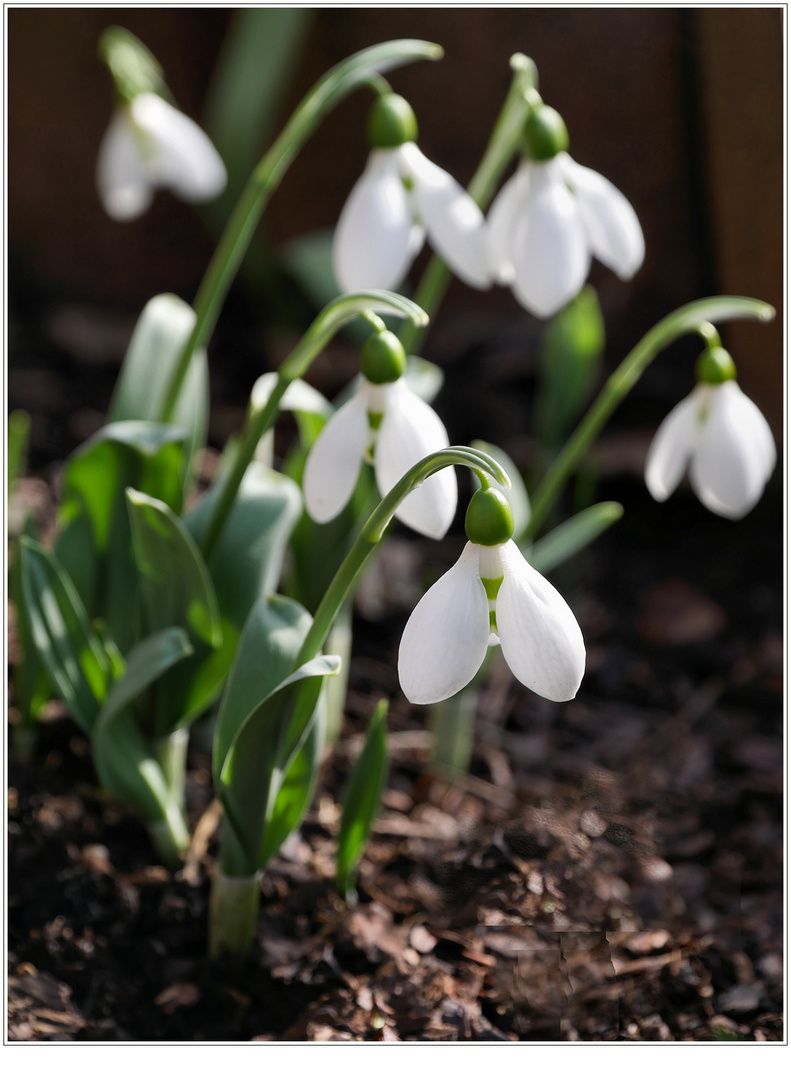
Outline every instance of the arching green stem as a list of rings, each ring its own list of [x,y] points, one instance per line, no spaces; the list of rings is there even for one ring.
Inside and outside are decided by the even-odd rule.
[[[518,52],[510,60],[513,75],[511,85],[482,159],[468,187],[468,192],[482,210],[486,210],[502,175],[516,150],[530,109],[534,106],[538,81],[537,70],[533,60]],[[451,278],[451,271],[440,257],[435,255],[430,261],[416,290],[415,300],[432,318],[441,303]],[[425,331],[414,326],[404,326],[400,336],[406,352],[413,353],[419,350]]]
[[[304,376],[312,362],[344,324],[358,315],[365,315],[375,326],[383,325],[372,309],[399,316],[419,324],[428,322],[427,316],[415,303],[396,294],[380,290],[371,290],[364,293],[343,295],[330,303],[316,318],[298,344],[280,366],[276,384],[265,402],[257,403],[252,395],[241,442],[234,456],[229,473],[221,482],[221,492],[215,503],[200,545],[206,561],[210,560],[232,507],[244,474],[253,457],[259,441],[274,423],[282,398],[291,382]]]
[[[427,456],[410,469],[381,501],[367,521],[329,586],[316,611],[313,622],[294,665],[295,670],[319,652],[345,599],[353,589],[358,578],[403,500],[426,479],[442,468],[455,465],[462,465],[493,479],[505,488],[510,488],[510,479],[495,460],[483,452],[466,447],[454,446]]]
[[[683,306],[660,321],[640,340],[609,378],[598,396],[552,465],[531,499],[531,517],[523,539],[527,541],[533,538],[571,475],[609,417],[661,350],[686,333],[696,333],[711,337],[710,322],[747,318],[767,322],[774,317],[775,311],[769,304],[751,298],[722,296],[702,299]]]
[[[357,87],[368,84],[376,75],[417,59],[439,59],[444,52],[440,46],[421,40],[402,39],[383,43],[361,51],[334,67],[315,84],[296,109],[280,135],[253,172],[236,206],[204,277],[195,300],[196,323],[175,369],[164,400],[160,418],[164,423],[170,420],[194,352],[206,345],[215,325],[222,305],[254,233],[266,205],[295,156],[329,111]]]

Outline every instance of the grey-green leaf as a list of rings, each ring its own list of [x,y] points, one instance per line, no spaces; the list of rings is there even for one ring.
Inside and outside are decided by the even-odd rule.
[[[545,574],[575,555],[591,543],[603,532],[623,516],[623,506],[616,502],[603,502],[587,508],[561,524],[539,540],[530,548],[523,549],[524,554],[532,566],[541,573]]]
[[[214,647],[220,646],[222,635],[217,601],[208,570],[192,537],[180,520],[166,504],[131,488],[126,491],[132,529],[133,547],[136,564],[141,577],[141,589],[145,621],[148,630],[153,631],[170,626],[186,627],[193,636]]]
[[[127,349],[108,415],[110,421],[140,420],[159,421],[169,381],[195,323],[195,312],[186,302],[172,294],[162,294],[152,298],[143,309]],[[196,452],[205,445],[209,404],[208,368],[205,350],[198,350],[193,356],[172,414],[172,424],[182,430],[186,438],[186,451],[182,469],[182,481],[186,478],[190,464]]]
[[[19,547],[23,597],[31,635],[37,651],[55,687],[79,724],[90,734],[108,691],[111,675],[110,663],[98,639],[91,629],[87,614],[74,586],[58,559],[29,537],[21,537]]]
[[[343,807],[338,842],[336,886],[340,895],[346,900],[353,890],[357,866],[373,826],[379,807],[381,795],[388,769],[388,757],[386,739],[386,721],[388,702],[382,699],[378,704],[371,719],[363,748],[353,768],[343,799]]]

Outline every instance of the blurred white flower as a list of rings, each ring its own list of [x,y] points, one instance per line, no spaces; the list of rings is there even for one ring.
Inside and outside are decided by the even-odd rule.
[[[197,124],[155,93],[139,93],[130,103],[117,108],[101,144],[97,166],[97,185],[103,205],[109,216],[120,221],[132,220],[142,215],[152,202],[154,190],[159,187],[171,189],[174,193],[189,202],[201,202],[213,199],[224,190],[227,178],[224,164],[210,140]]]
[[[758,408],[742,391],[734,379],[714,385],[702,382],[670,412],[658,429],[648,453],[644,475],[649,491],[656,500],[663,501],[675,490],[688,466],[692,488],[702,503],[713,512],[730,519],[742,518],[756,505],[776,464],[776,449],[769,425]]]
[[[353,292],[370,288],[391,289],[401,282],[423,244],[426,232],[433,247],[459,278],[475,288],[488,288],[492,282],[486,222],[481,210],[467,192],[445,171],[428,160],[413,141],[395,147],[371,150],[364,173],[352,190],[344,206],[334,235],[333,262],[336,279],[343,290]]]
[[[581,683],[585,666],[585,648],[580,628],[569,606],[553,586],[528,563],[512,539],[502,544],[486,546],[468,541],[456,565],[434,584],[419,602],[408,621],[400,644],[398,660],[399,681],[406,696],[413,704],[430,704],[446,699],[462,689],[474,677],[483,662],[488,645],[500,643],[506,662],[517,679],[536,693],[553,701],[573,699]]]
[[[592,255],[596,257],[624,280],[629,280],[644,262],[644,239],[640,224],[630,203],[616,187],[595,171],[578,164],[564,151],[544,161],[524,160],[494,200],[488,217],[493,269],[497,282],[510,285],[517,298],[527,310],[544,319],[553,315],[578,294],[588,275]]]
[[[372,454],[377,486],[382,496],[388,493],[409,469],[428,454],[449,446],[446,429],[433,409],[408,387],[405,377],[377,386],[364,379],[359,389],[327,422],[310,451],[304,471],[303,488],[307,511],[316,522],[323,523],[337,516],[351,498],[364,459]],[[457,501],[457,485],[454,470],[448,467],[431,476],[405,498],[395,513],[398,518],[415,530],[433,538],[444,536],[454,517]]]

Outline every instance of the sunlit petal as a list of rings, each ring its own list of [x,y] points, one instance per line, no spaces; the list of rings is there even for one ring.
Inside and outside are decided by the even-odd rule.
[[[397,151],[391,150],[371,151],[364,172],[353,188],[342,211],[333,239],[333,265],[336,279],[343,290],[352,292],[375,288],[390,289],[400,284],[414,258],[417,235],[413,231],[413,217],[404,186],[398,171]]]
[[[487,225],[483,213],[471,197],[451,175],[428,160],[414,143],[405,143],[399,150],[402,171],[413,183],[413,197],[432,245],[459,278],[475,288],[488,288],[492,281]]]
[[[145,93],[137,96],[130,106],[132,118],[144,140],[149,138],[151,145],[147,165],[155,182],[170,189],[182,198],[191,202],[203,202],[217,197],[225,188],[227,176],[223,162],[209,138],[197,124],[156,94]]]
[[[496,597],[496,620],[504,658],[518,680],[540,695],[554,701],[564,701],[575,697],[585,671],[585,648],[580,628],[574,615],[564,599],[546,579],[529,565],[513,541],[509,541],[500,548],[504,580]]]
[[[303,489],[307,511],[312,519],[322,524],[336,517],[349,501],[356,485],[365,452],[370,440],[368,412],[368,385],[364,386],[330,418],[320,433],[307,458],[303,479]]]
[[[118,109],[115,113],[101,143],[97,165],[97,185],[104,209],[109,216],[120,221],[132,220],[142,215],[151,203],[153,196],[152,184],[146,173],[127,109]]]
[[[519,217],[530,186],[530,164],[523,161],[514,175],[505,184],[492,203],[487,219],[489,227],[489,234],[492,268],[496,281],[501,284],[511,284],[515,275],[512,252],[514,237]]]
[[[712,388],[708,412],[691,465],[690,478],[693,488],[703,504],[714,512],[731,519],[741,518],[755,506],[776,463],[776,451],[770,429],[759,409],[741,390],[733,379]]]
[[[377,435],[375,453],[375,469],[377,485],[382,495],[390,491],[409,469],[428,454],[447,447],[449,443],[446,429],[433,409],[408,387],[405,378],[385,387],[384,415]],[[416,531],[437,539],[445,535],[454,517],[457,503],[457,484],[454,468],[448,467],[436,473],[406,497],[399,507],[396,516]]]
[[[673,408],[660,425],[651,444],[646,460],[645,473],[646,486],[656,501],[665,501],[677,487],[690,460],[700,430],[699,419],[704,403],[703,388],[699,387]]]
[[[578,164],[568,154],[560,154],[558,158],[563,173],[576,194],[592,253],[624,280],[630,279],[643,263],[645,252],[643,233],[634,209],[622,193],[608,180],[593,170]]]
[[[516,230],[512,249],[515,278],[512,284],[515,295],[528,310],[540,317],[549,318],[578,294],[588,274],[590,263],[589,245],[576,199],[568,189],[555,161],[531,165],[530,190],[524,202]]]
[[[468,542],[457,563],[424,595],[409,618],[399,647],[398,664],[399,680],[405,695],[413,704],[430,704],[446,699],[464,687],[478,671],[486,654],[489,635],[489,617],[486,593],[478,573],[478,547]]]

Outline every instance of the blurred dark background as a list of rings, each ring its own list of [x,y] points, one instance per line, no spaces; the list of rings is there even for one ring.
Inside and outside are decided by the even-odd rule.
[[[466,184],[472,176],[509,85],[509,56],[519,49],[538,64],[542,94],[568,121],[573,157],[609,177],[634,204],[646,234],[647,262],[628,285],[596,263],[591,279],[598,289],[608,332],[606,363],[610,369],[654,322],[681,303],[715,292],[755,295],[781,308],[783,296],[783,10],[752,8],[315,9],[305,12],[303,36],[277,109],[280,123],[323,71],[359,48],[394,37],[422,37],[444,45],[442,62],[415,64],[392,73],[391,81],[416,107],[423,152]],[[210,217],[162,192],[146,216],[128,225],[111,221],[101,209],[93,179],[98,148],[113,108],[109,76],[97,58],[96,43],[105,26],[118,23],[138,35],[159,59],[176,102],[187,114],[201,121],[213,72],[237,13],[232,9],[94,9],[13,9],[8,12],[8,216],[10,357],[9,404],[34,413],[32,465],[68,452],[100,423],[125,345],[143,303],[157,292],[172,291],[191,301],[215,244]],[[530,371],[542,324],[522,310],[505,288],[479,293],[455,281],[424,349],[424,356],[460,373],[447,403],[454,442],[479,436],[502,442],[519,438],[529,412]],[[275,247],[314,229],[332,227],[366,159],[364,122],[371,95],[360,91],[341,104],[308,142],[270,204],[264,227]],[[278,361],[298,330],[290,307],[240,284],[230,297],[211,349],[214,389],[212,439],[220,443],[237,422],[255,376]],[[782,317],[769,327],[745,323],[727,327],[723,335],[737,362],[741,384],[782,437]],[[616,422],[649,430],[692,384],[691,362],[697,348],[690,342],[673,350],[651,370]],[[317,379],[329,393],[344,384],[353,360],[318,370]],[[425,252],[410,276],[414,285],[427,256]]]

